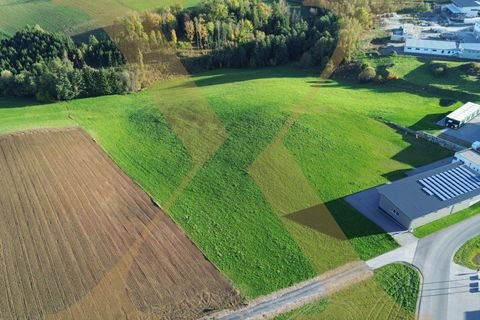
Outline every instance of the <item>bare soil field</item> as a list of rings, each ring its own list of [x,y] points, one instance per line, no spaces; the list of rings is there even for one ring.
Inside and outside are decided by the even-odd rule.
[[[120,170],[94,141],[82,129],[68,129],[31,132],[0,136],[0,319],[190,319],[202,316],[206,312],[236,306],[240,301],[238,293],[164,212],[154,204],[148,196]]]

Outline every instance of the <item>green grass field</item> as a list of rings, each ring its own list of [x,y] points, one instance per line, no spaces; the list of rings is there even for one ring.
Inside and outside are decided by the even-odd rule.
[[[425,237],[431,234],[441,230],[449,227],[453,225],[469,218],[479,213],[480,213],[480,204],[475,205],[458,212],[444,217],[440,219],[414,229],[413,234],[418,237],[421,238]]]
[[[376,271],[374,278],[362,282],[322,300],[306,305],[293,311],[279,316],[274,319],[278,320],[309,320],[334,319],[415,319],[415,310],[418,297],[420,280],[418,273],[413,269],[405,265],[393,264],[384,267]]]
[[[454,257],[455,263],[462,265],[471,269],[475,270],[480,268],[480,237],[475,237],[464,244],[456,253]]]
[[[47,31],[56,32],[63,32],[69,35],[75,35],[79,33],[86,32],[101,25],[96,25],[104,20],[101,17],[105,14],[105,10],[111,11],[114,16],[126,14],[128,9],[139,11],[144,11],[156,9],[178,3],[186,7],[194,6],[199,3],[199,0],[165,0],[161,1],[151,0],[102,0],[94,2],[90,2],[67,0],[0,0],[0,10],[1,14],[0,25],[0,38],[9,36],[29,25],[33,25],[37,24]]]
[[[387,57],[374,58],[365,60],[378,67],[383,66],[393,73],[411,83],[421,86],[431,86],[442,89],[454,91],[466,92],[472,94],[479,95],[477,99],[480,99],[479,90],[479,81],[476,77],[465,74],[462,68],[468,62],[462,62],[444,61],[432,60],[435,62],[441,62],[447,64],[448,68],[447,74],[441,77],[437,77],[431,74],[428,64],[432,59],[409,56],[391,56]]]
[[[0,37],[12,35],[17,31],[22,29],[27,25],[33,25],[37,24],[47,31],[56,32],[64,32],[68,34],[74,34],[88,30],[92,27],[90,17],[83,11],[66,6],[54,3],[49,0],[35,0],[31,1],[25,0],[0,0],[0,10],[1,14],[0,25]]]
[[[295,283],[358,258],[366,259],[394,248],[396,244],[376,226],[349,207],[342,198],[347,195],[401,176],[406,170],[448,156],[447,152],[431,144],[401,135],[374,118],[379,115],[405,125],[413,125],[425,116],[445,111],[439,104],[439,98],[423,94],[410,94],[386,86],[372,87],[338,83],[333,81],[320,86],[313,71],[303,71],[287,68],[274,68],[255,70],[225,70],[193,76],[196,86],[192,86],[186,78],[165,81],[140,93],[124,96],[110,96],[46,105],[31,105],[31,101],[1,100],[0,105],[0,133],[40,127],[79,125],[87,130],[122,168],[163,206],[212,261],[229,277],[245,296],[254,297]],[[296,193],[306,186],[313,198],[324,203],[348,239],[332,234],[331,224],[323,225],[321,216],[305,216],[305,212],[278,212],[275,198],[266,197],[269,191],[285,190]],[[273,168],[264,167],[272,181],[262,186],[252,175],[251,167],[293,114],[300,116],[279,140],[283,148],[274,162],[285,162],[297,168],[307,185],[296,185]],[[185,126],[190,120],[206,115],[198,129]],[[308,207],[312,203],[299,201],[295,208]],[[186,185],[181,182],[189,175],[193,177]],[[194,171],[195,165],[206,159],[205,163]],[[203,152],[202,145],[211,152]]]

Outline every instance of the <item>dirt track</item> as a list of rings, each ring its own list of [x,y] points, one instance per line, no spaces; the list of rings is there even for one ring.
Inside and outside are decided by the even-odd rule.
[[[78,129],[70,129],[0,136],[0,289],[0,319],[31,319],[50,318],[54,319],[105,318],[117,319],[126,318],[194,318],[202,315],[203,310],[220,309],[237,305],[240,299],[229,283],[165,214],[151,202],[150,198],[127,177],[92,140],[86,133]]]

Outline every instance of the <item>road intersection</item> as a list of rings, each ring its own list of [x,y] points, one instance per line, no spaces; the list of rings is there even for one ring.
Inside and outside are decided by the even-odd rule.
[[[423,281],[418,309],[419,319],[450,320],[467,320],[480,319],[480,303],[479,280],[477,272],[455,264],[452,259],[456,251],[466,242],[476,236],[480,235],[480,214],[437,233],[410,243],[395,250],[368,261],[367,265],[373,269],[378,268],[390,263],[403,262],[413,265],[422,273]]]

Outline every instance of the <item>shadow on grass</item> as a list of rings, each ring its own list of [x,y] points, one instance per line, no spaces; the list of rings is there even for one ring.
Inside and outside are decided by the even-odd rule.
[[[32,98],[21,98],[7,97],[9,98],[4,97],[0,97],[0,109],[15,108],[25,107],[32,106],[36,106],[45,104],[46,103],[41,103]]]
[[[447,116],[451,111],[446,111],[448,112],[444,112],[433,114],[429,114],[425,116],[418,121],[410,127],[410,129],[420,131],[436,130],[440,130],[444,128],[436,123],[438,122]]]
[[[195,84],[200,87],[218,85],[247,81],[274,78],[295,78],[318,77],[321,72],[321,68],[302,69],[286,66],[281,66],[279,67],[270,67],[251,69],[224,69],[193,74],[194,77],[199,77],[195,80]],[[181,88],[190,85],[186,84],[182,84],[173,88]]]
[[[376,234],[383,234],[386,232],[365,217],[347,203],[342,197],[335,200],[296,212],[287,215],[286,218],[297,223],[339,240],[347,240],[355,238],[364,237]],[[331,215],[322,214],[323,206],[327,207]]]
[[[346,202],[344,198],[339,198],[320,205],[293,213],[286,216],[286,218],[294,222],[341,241],[348,241],[361,259],[367,260],[398,247],[398,244],[382,229],[376,224],[364,216]],[[329,215],[322,214],[324,206],[328,207]]]

